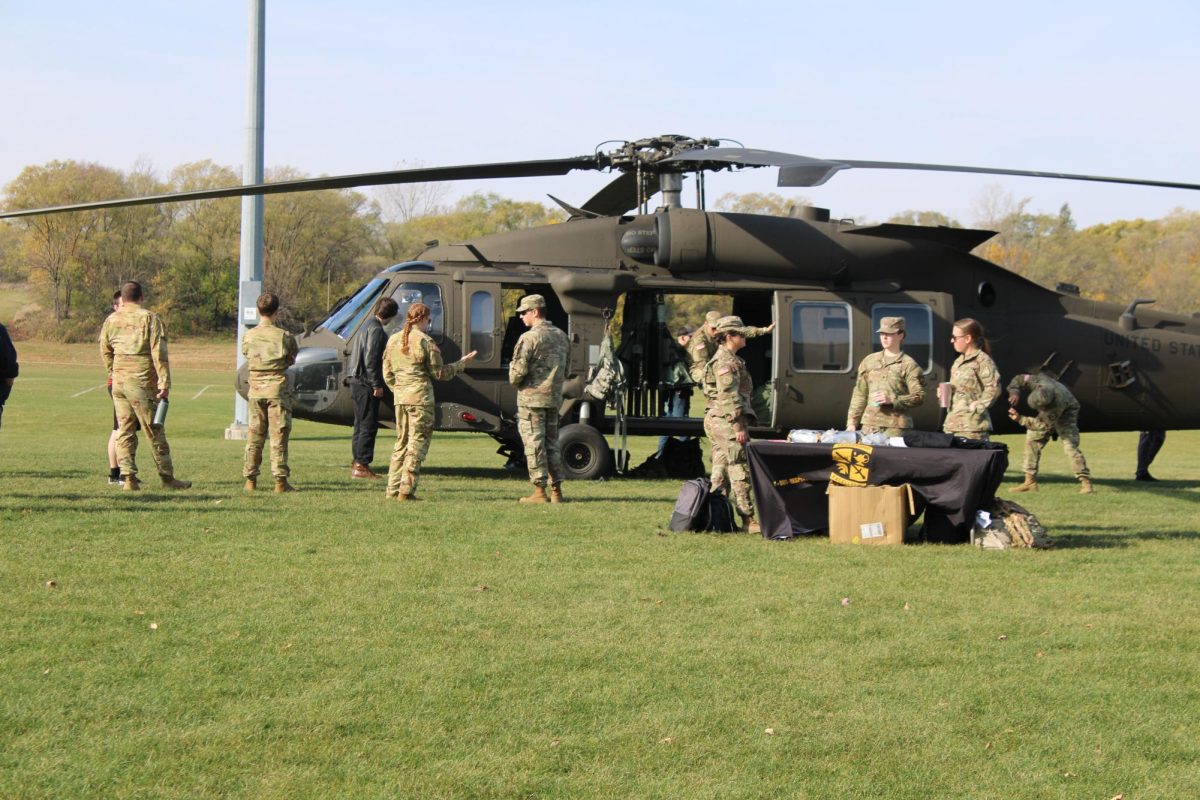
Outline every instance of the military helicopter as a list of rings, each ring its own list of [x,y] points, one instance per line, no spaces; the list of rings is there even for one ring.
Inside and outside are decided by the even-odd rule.
[[[436,429],[483,432],[499,441],[501,454],[519,457],[515,391],[507,381],[508,362],[523,327],[511,314],[520,295],[543,294],[549,320],[568,333],[573,348],[561,415],[560,441],[570,478],[585,479],[607,474],[615,460],[604,434],[701,435],[702,418],[664,416],[665,377],[675,353],[664,310],[670,295],[715,295],[750,325],[777,323],[772,335],[751,339],[741,353],[759,390],[757,437],[778,436],[793,428],[842,427],[858,361],[878,347],[875,331],[884,315],[906,318],[905,350],[922,366],[929,386],[946,379],[955,354],[949,342],[953,320],[971,316],[984,324],[1005,380],[1015,373],[1047,370],[1071,388],[1081,403],[1080,426],[1093,431],[1200,427],[1200,408],[1188,375],[1200,365],[1200,319],[1144,308],[1152,299],[1131,298],[1126,306],[1083,299],[1073,285],[1048,290],[970,252],[995,234],[984,230],[890,224],[860,226],[812,206],[789,218],[704,211],[705,173],[760,167],[779,168],[779,186],[812,187],[849,168],[928,170],[1099,181],[1197,190],[1197,184],[1004,169],[913,163],[821,159],[722,144],[721,140],[669,135],[624,142],[610,150],[572,158],[428,168],[309,179],[2,213],[1,217],[211,198],[432,181],[558,175],[577,169],[615,171],[618,176],[578,208],[551,196],[570,216],[565,223],[447,243],[431,242],[414,260],[390,266],[340,302],[300,342],[300,355],[292,371],[296,417],[336,424],[352,424],[353,410],[344,372],[355,334],[382,297],[393,297],[402,308],[419,301],[433,308],[432,333],[449,361],[472,349],[479,355],[463,375],[438,387]],[[617,393],[588,391],[608,336],[616,340]],[[941,408],[929,400],[912,414],[917,428],[940,429]],[[681,191],[686,174],[695,174],[699,208],[684,208]],[[999,432],[1017,430],[996,408],[992,416]],[[652,210],[647,202],[660,192],[663,200]]]

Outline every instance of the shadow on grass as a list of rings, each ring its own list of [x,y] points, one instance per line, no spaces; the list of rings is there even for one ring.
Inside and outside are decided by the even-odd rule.
[[[1140,542],[1163,541],[1200,541],[1200,531],[1148,531],[1128,532],[1119,526],[1099,525],[1086,526],[1068,525],[1057,525],[1049,533],[1057,549],[1108,549],[1129,547]],[[1119,533],[1112,533],[1108,531],[1124,531]]]
[[[98,472],[79,469],[52,470],[35,470],[5,471],[0,471],[0,479],[6,478],[19,479],[45,479],[52,480],[68,478],[80,478],[93,476],[101,485],[108,474],[102,475]]]
[[[1197,489],[1196,481],[1173,480],[1157,480],[1153,482],[1144,482],[1136,481],[1132,477],[1127,479],[1099,478],[1092,476],[1092,483],[1098,488],[1109,488],[1121,491],[1134,491],[1177,496],[1179,491]],[[1046,476],[1038,474],[1038,483],[1044,485],[1077,485],[1077,479],[1069,475],[1054,475]],[[1200,494],[1189,494],[1182,497],[1193,502],[1200,502]],[[1007,486],[1003,486],[998,494],[1002,496]]]

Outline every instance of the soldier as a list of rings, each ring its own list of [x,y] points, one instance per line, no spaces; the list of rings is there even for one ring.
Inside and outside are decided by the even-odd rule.
[[[711,310],[706,313],[705,320],[692,334],[687,346],[688,370],[693,382],[698,385],[703,385],[705,367],[715,354],[717,349],[715,338],[717,332],[716,325],[723,315],[719,311]],[[775,322],[765,327],[745,326],[747,339],[771,333],[775,327]]]
[[[1009,405],[1008,416],[1027,429],[1023,463],[1025,478],[1023,483],[1010,489],[1011,492],[1038,491],[1036,477],[1041,454],[1046,443],[1055,435],[1062,440],[1065,452],[1081,485],[1080,494],[1093,494],[1093,488],[1085,458],[1079,448],[1078,414],[1080,405],[1066,386],[1044,374],[1023,374],[1015,377],[1007,387]],[[1015,406],[1019,400],[1022,388],[1029,390],[1028,403],[1037,413],[1036,417],[1021,416]]]
[[[143,291],[139,283],[130,280],[121,287],[121,308],[105,319],[100,336],[100,349],[107,372],[112,381],[113,399],[119,426],[117,449],[124,490],[135,491],[140,489],[135,460],[137,445],[135,419],[148,436],[159,476],[165,489],[185,489],[191,486],[190,482],[176,479],[164,427],[153,422],[159,403],[167,401],[171,384],[165,327],[157,315],[142,307]]]
[[[19,367],[16,351],[5,327],[0,324],[0,419],[2,419],[3,410],[19,372]]]
[[[257,326],[246,331],[242,343],[242,353],[247,361],[249,372],[249,426],[244,462],[245,492],[255,491],[262,460],[262,450],[269,431],[271,446],[271,469],[275,482],[275,494],[299,491],[289,483],[288,446],[292,416],[292,387],[288,386],[287,369],[296,361],[298,346],[293,335],[274,324],[279,306],[278,295],[265,291],[258,298],[256,304],[261,320]]]
[[[949,410],[943,428],[944,432],[965,438],[987,441],[993,428],[988,410],[1000,395],[1000,378],[994,362],[990,356],[990,346],[984,335],[982,326],[975,319],[965,318],[954,323],[952,330],[952,345],[959,356],[952,365],[949,382],[952,387]]]
[[[720,491],[728,481],[734,504],[742,520],[742,530],[752,533],[761,532],[755,513],[750,487],[744,445],[749,441],[748,426],[757,420],[751,405],[752,382],[744,361],[735,354],[745,346],[748,331],[740,317],[726,316],[717,320],[715,340],[718,346],[714,356],[704,368],[703,390],[708,400],[703,426],[710,442],[713,465],[711,491]]]
[[[904,317],[882,317],[878,331],[883,350],[867,355],[858,367],[857,378],[847,415],[846,430],[856,431],[861,421],[863,434],[883,433],[889,436],[900,436],[914,425],[907,411],[923,404],[925,391],[921,369],[911,357],[901,351],[903,341],[906,336]]]
[[[562,387],[569,365],[569,342],[566,335],[545,318],[545,299],[540,295],[527,295],[520,301],[516,313],[529,330],[522,334],[515,347],[509,371],[509,382],[517,388],[518,424],[533,490],[529,496],[520,498],[521,503],[564,503],[561,487],[564,473],[558,441],[559,410],[562,400]],[[550,496],[546,494],[546,483],[550,483]]]
[[[386,496],[401,501],[419,500],[415,495],[421,466],[427,454],[433,428],[435,411],[432,379],[448,380],[461,373],[477,353],[472,351],[453,364],[445,365],[438,346],[428,334],[432,319],[430,307],[420,302],[409,305],[404,328],[389,337],[382,360],[383,377],[394,395],[397,438],[390,461],[386,492]]]
[[[377,479],[381,476],[371,469],[378,426],[379,407],[386,388],[382,373],[382,358],[387,339],[384,328],[398,314],[398,304],[391,298],[382,298],[377,304],[374,314],[364,322],[355,340],[347,370],[354,410],[352,445],[352,478]]]

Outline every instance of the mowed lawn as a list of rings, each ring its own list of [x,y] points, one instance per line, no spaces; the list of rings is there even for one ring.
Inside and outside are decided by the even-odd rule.
[[[780,543],[742,535],[673,534],[665,530],[679,482],[618,480],[566,485],[568,505],[530,508],[514,502],[529,486],[504,470],[490,438],[435,434],[417,504],[385,503],[382,485],[349,480],[349,429],[298,422],[292,440],[294,496],[241,492],[242,443],[222,439],[232,415],[232,343],[178,342],[168,432],[179,476],[196,482],[187,493],[160,492],[144,439],[138,456],[148,491],[125,494],[105,484],[110,407],[95,347],[20,342],[23,371],[0,428],[0,797],[507,798],[1189,798],[1200,790],[1200,433],[1171,432],[1154,469],[1159,485],[1132,482],[1136,433],[1083,435],[1098,493],[1080,498],[1057,443],[1046,450],[1041,493],[1022,497],[1059,543],[1052,551],[982,552],[965,545],[859,549],[812,538]],[[382,431],[375,463],[386,464],[391,433]],[[653,440],[638,440],[634,464],[649,453]]]

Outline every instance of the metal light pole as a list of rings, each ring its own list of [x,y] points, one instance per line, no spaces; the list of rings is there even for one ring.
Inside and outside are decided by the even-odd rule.
[[[264,178],[264,153],[263,140],[264,118],[265,6],[265,0],[249,0],[249,44],[245,160],[243,170],[243,185],[262,183]],[[258,323],[256,301],[261,292],[263,249],[262,235],[263,219],[263,195],[242,197],[242,208],[239,271],[238,330],[236,359],[239,371],[245,361],[241,353],[241,342],[247,328]],[[226,430],[226,439],[245,439],[247,434],[248,408],[247,401],[235,392],[235,419]]]

